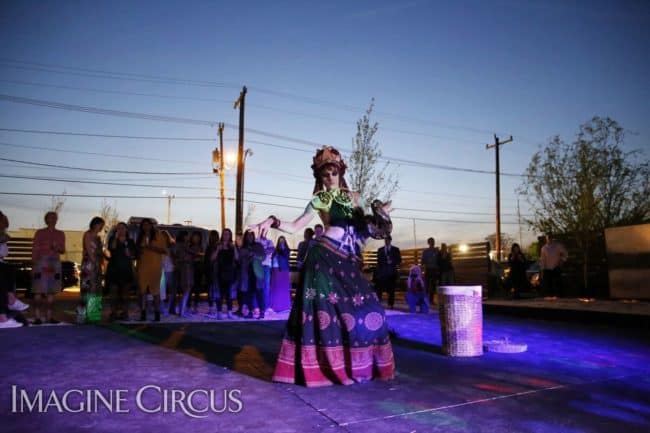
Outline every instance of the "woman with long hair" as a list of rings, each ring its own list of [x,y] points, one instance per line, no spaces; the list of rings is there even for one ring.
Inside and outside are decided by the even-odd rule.
[[[221,241],[217,255],[218,269],[218,280],[220,295],[219,301],[217,303],[217,319],[222,319],[222,308],[224,299],[227,307],[227,319],[233,319],[232,310],[233,305],[232,300],[232,292],[233,286],[236,280],[236,273],[237,263],[239,259],[238,251],[233,241],[232,231],[227,228],[222,231]]]
[[[392,379],[394,375],[394,360],[385,313],[376,295],[361,272],[361,245],[370,237],[378,239],[387,237],[392,229],[389,216],[390,204],[375,200],[372,205],[373,215],[365,215],[359,204],[359,195],[349,190],[344,175],[347,167],[338,151],[327,146],[319,150],[313,160],[312,168],[315,179],[314,194],[302,215],[293,221],[282,221],[273,215],[251,227],[264,235],[271,227],[290,234],[305,228],[317,213],[326,227],[324,235],[311,246],[305,260],[303,283],[296,294],[280,349],[273,380],[288,383],[301,383],[307,386],[323,386],[337,383],[346,385],[369,380],[373,378]]]
[[[287,243],[285,236],[278,237],[273,257],[271,279],[270,308],[276,312],[281,312],[289,310],[291,305],[290,300],[290,268],[289,264],[290,254],[290,249]]]
[[[220,239],[219,232],[216,230],[210,230],[208,237],[208,243],[206,247],[204,258],[204,271],[205,281],[208,293],[208,304],[209,308],[208,315],[211,316],[215,315],[214,306],[219,297],[218,276],[217,256]]]
[[[450,248],[448,247],[446,243],[442,243],[440,249],[438,256],[438,267],[439,271],[440,285],[453,284],[455,280],[454,275],[453,261]]]
[[[140,306],[141,310],[140,321],[146,321],[147,294],[152,294],[154,301],[154,321],[160,321],[160,284],[162,273],[162,261],[165,254],[166,256],[169,246],[169,237],[165,235],[154,227],[153,220],[145,218],[141,221],[138,237],[136,244],[138,253],[137,266],[137,277],[140,299]]]
[[[133,265],[136,254],[135,242],[130,238],[127,224],[123,222],[119,222],[116,226],[114,231],[108,242],[107,247],[110,255],[107,267],[106,276],[106,283],[109,288],[111,296],[111,311],[110,318],[113,320],[128,320],[128,290],[133,283]]]
[[[256,280],[253,269],[253,263],[255,244],[255,233],[248,229],[243,236],[242,245],[238,252],[239,256],[238,275],[238,300],[240,300],[239,309],[236,314],[241,317],[249,318],[253,318],[253,312],[255,305],[254,299],[256,291]],[[244,306],[246,306],[247,314],[244,316]]]
[[[511,251],[508,257],[508,261],[510,268],[509,278],[511,285],[511,291],[513,299],[519,299],[521,292],[528,288],[528,282],[526,276],[526,265],[527,261],[518,243],[513,243],[511,247]]]
[[[81,293],[80,304],[78,311],[78,322],[82,324],[85,320],[95,322],[101,320],[102,306],[102,267],[104,255],[102,241],[99,234],[104,228],[105,222],[101,217],[96,216],[91,219],[88,230],[83,234],[83,251],[80,278],[80,291]]]
[[[191,257],[189,253],[189,235],[188,231],[184,230],[178,233],[176,241],[171,250],[175,270],[177,274],[178,290],[181,295],[179,310],[179,317],[189,316],[191,314],[187,311],[187,307],[194,282],[194,276],[192,266]]]
[[[188,251],[190,258],[193,277],[192,282],[193,305],[192,310],[193,314],[198,314],[198,307],[203,286],[203,266],[204,252],[202,248],[202,233],[196,230],[191,233]]]

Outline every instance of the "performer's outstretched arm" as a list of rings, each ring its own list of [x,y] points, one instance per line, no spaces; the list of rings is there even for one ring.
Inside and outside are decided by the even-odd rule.
[[[265,236],[270,228],[274,228],[283,232],[291,234],[304,228],[311,222],[315,214],[315,210],[311,204],[309,204],[301,215],[293,221],[282,221],[274,216],[269,217],[260,223],[249,226],[248,228],[257,232],[259,236]]]

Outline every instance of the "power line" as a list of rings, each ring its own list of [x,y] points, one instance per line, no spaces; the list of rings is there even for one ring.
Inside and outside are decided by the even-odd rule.
[[[97,156],[135,160],[181,163],[192,164],[202,164],[198,161],[189,161],[154,158],[126,155],[112,154],[106,153],[72,150],[57,148],[51,148],[38,146],[20,145],[10,143],[0,142],[0,146],[7,146],[21,148],[41,150],[56,152],[70,153]]]
[[[465,197],[475,199],[484,199],[493,200],[490,198],[479,196],[456,194],[449,194],[427,191],[422,191],[406,189],[400,189],[400,192],[412,193],[417,194],[433,196]],[[250,171],[292,178],[304,181],[311,181],[312,177],[293,175],[281,172],[267,170],[257,169],[250,167],[246,171]],[[103,154],[91,152],[69,151],[69,150],[41,147],[17,145],[6,143],[0,143],[2,145],[40,149],[54,151],[81,153],[85,153],[93,155],[112,156],[118,157],[120,155],[107,154]],[[311,154],[312,150],[303,149],[254,140],[247,140],[248,143],[257,144]],[[86,135],[78,133],[55,131],[18,130],[5,128],[0,128],[0,131],[5,130],[24,132],[49,133],[59,134]],[[148,158],[148,159],[169,162],[177,162],[170,160],[162,159]],[[147,159],[143,157],[142,158],[127,156],[123,158],[134,159]],[[212,178],[212,175],[202,174],[205,178]],[[147,138],[145,137],[124,137],[127,138]],[[110,137],[121,137],[123,136],[110,135]],[[177,161],[180,162],[195,163],[188,161]],[[167,139],[164,137],[158,137],[161,139]],[[86,134],[93,136],[97,134]]]
[[[102,185],[121,186],[151,188],[180,189],[191,190],[215,190],[215,187],[189,186],[151,184],[143,184],[94,180],[69,179],[37,176],[28,176],[0,174],[0,178],[32,180],[53,182],[76,183]],[[404,211],[412,211],[430,213],[475,215],[484,216],[491,216],[491,213],[464,211],[441,210],[423,209],[414,209],[398,207],[394,209]],[[295,196],[267,193],[256,192],[247,190],[246,194],[305,201],[307,197],[301,196]],[[515,214],[505,214],[503,215],[516,216]]]
[[[462,214],[471,215],[486,216],[490,216],[494,215],[493,213],[485,212],[458,211],[444,210],[417,209],[406,208],[400,207],[395,207],[396,210],[406,211],[423,212],[433,213],[454,214]],[[516,214],[504,214],[502,215],[516,216]],[[526,215],[529,216],[531,215]]]
[[[32,176],[12,175],[0,174],[0,178],[31,180],[54,182],[56,182],[90,184],[100,185],[123,186],[135,187],[152,188],[186,189],[193,190],[215,190],[215,188],[194,186],[182,186],[176,185],[172,186],[168,185],[141,184],[93,180],[70,179],[46,177]]]
[[[237,88],[241,85],[233,83],[217,82],[181,79],[151,75],[104,71],[95,69],[73,68],[64,66],[50,65],[40,63],[16,61],[7,59],[0,59],[3,66],[17,69],[30,70],[60,74],[64,74],[116,80],[171,84],[179,84],[203,87]],[[9,63],[17,63],[20,65],[13,65]]]
[[[357,112],[360,110],[365,111],[368,107],[355,106],[338,103],[317,98],[302,96],[286,92],[277,91],[254,86],[248,86],[258,92],[295,100],[309,104],[330,106],[348,111]],[[404,121],[430,125],[451,129],[468,131],[483,134],[491,134],[495,131],[450,124],[445,122],[434,121],[416,118],[395,113],[380,111],[374,111],[375,114],[382,116],[387,116]]]
[[[233,83],[216,82],[200,80],[191,80],[162,76],[109,71],[97,69],[82,68],[31,62],[20,61],[4,58],[0,58],[1,63],[7,66],[15,68],[48,72],[113,79],[140,81],[173,84],[181,84],[205,87],[225,87],[240,88],[240,85]],[[313,105],[328,106],[352,112],[365,111],[367,107],[348,105],[312,97],[305,96],[253,86],[248,86],[258,92],[298,101]],[[467,131],[480,134],[492,134],[496,131],[483,129],[412,117],[390,112],[374,111],[376,115],[393,117],[402,121],[436,126],[450,129]],[[10,64],[15,63],[19,65]]]
[[[160,188],[179,189],[215,191],[215,187],[169,185],[135,184],[137,183],[112,182],[89,180],[71,179],[67,179],[37,176],[25,176],[0,174],[0,178],[19,179],[53,182],[78,183],[97,185],[126,186],[144,188]],[[483,212],[460,211],[423,209],[415,209],[396,207],[395,210],[430,213],[473,215],[478,215],[491,216],[491,213]],[[278,194],[265,193],[253,191],[246,191],[246,194],[295,200],[305,200],[305,197],[294,196]],[[263,203],[266,204],[279,205],[276,203]],[[514,214],[503,214],[510,216],[517,216]],[[296,208],[302,209],[300,206]]]
[[[102,184],[120,186],[147,187],[151,187],[173,189],[192,189],[196,188],[210,190],[214,188],[210,187],[196,187],[172,185],[158,185],[144,184],[124,183],[127,182],[140,180],[136,179],[120,178],[116,180],[103,178],[99,179],[68,179],[45,177],[38,177],[18,175],[0,175],[0,177],[37,180],[58,181],[62,182]],[[480,196],[446,194],[411,190],[400,189],[399,192],[411,193],[429,195],[433,196],[442,195],[450,197],[465,197],[473,199],[480,199],[485,198],[491,200],[493,199]],[[281,172],[265,170],[260,170],[249,167],[247,171],[258,172],[275,176],[286,176],[303,181],[312,179],[304,177],[290,175]],[[207,175],[194,175],[190,177],[175,177],[174,180],[183,180],[214,179],[214,174]],[[472,212],[452,211],[438,211],[418,209],[411,210],[416,211],[442,213],[459,213],[472,214]],[[295,197],[285,196],[279,196],[279,197],[305,200],[306,196]],[[250,194],[267,195],[264,194],[246,190],[246,194]],[[149,181],[162,180],[160,181],[169,180],[166,178],[156,179],[148,178]],[[17,165],[15,166],[8,166],[14,168],[28,168]],[[410,211],[411,209],[403,208],[399,208],[402,210]],[[503,214],[506,215],[515,215],[513,214]],[[64,168],[55,168],[59,170]]]
[[[193,180],[210,179],[214,179],[214,174],[199,174],[201,175],[174,176],[174,181],[183,180]],[[111,178],[106,178],[102,177],[98,179],[92,179],[90,180],[113,181],[139,181],[143,179],[141,177],[135,178],[123,177],[119,177],[119,179]],[[0,162],[0,168],[8,168],[25,169],[29,170],[32,169],[36,169],[40,171],[37,167],[31,167],[18,164],[6,164]],[[148,181],[168,181],[170,176],[166,176],[161,178],[162,177],[147,178]],[[63,171],[68,169],[61,167],[50,167],[43,170],[56,170]]]
[[[185,141],[208,142],[213,142],[217,140],[214,138],[203,138],[179,137],[142,136],[120,135],[108,134],[90,133],[63,131],[43,130],[27,129],[5,128],[0,128],[0,131],[15,132],[23,133],[42,134],[56,135],[79,136],[91,137],[112,138],[128,139],[147,140],[170,141]]]
[[[39,149],[53,151],[76,153],[82,153],[94,155],[117,157],[122,157],[128,159],[148,159],[167,162],[184,162],[163,159],[149,158],[98,153],[94,152],[85,152],[51,148],[34,146],[26,146],[0,142],[1,145]],[[466,197],[474,199],[481,199],[486,197],[455,194],[436,193],[429,191],[421,191],[405,189],[400,189],[401,192],[420,194],[435,196],[440,195],[454,197]],[[288,177],[305,181],[311,181],[310,177],[291,175],[281,172],[257,169],[250,167],[246,170],[250,171],[282,176]],[[254,140],[246,140],[250,143],[254,143],[292,150],[311,153],[311,151],[285,146],[262,142]],[[199,177],[211,179],[213,175],[206,173],[195,173],[191,179]],[[52,164],[48,167],[56,169],[70,169],[68,166],[56,166]],[[71,169],[85,170],[85,168],[75,167]],[[125,186],[139,186],[137,185],[131,185],[125,184]],[[29,163],[25,161],[18,161],[21,163]],[[188,163],[193,163],[195,162],[185,161]],[[15,167],[22,168],[20,165]],[[137,174],[143,174],[138,171]],[[161,187],[167,187],[162,184]],[[167,175],[171,173],[163,173]],[[70,182],[74,182],[72,179]]]
[[[111,110],[93,107],[81,106],[50,101],[32,99],[0,94],[0,100],[6,100],[12,102],[28,104],[72,111],[78,111],[90,113],[123,117],[169,122],[186,123],[214,127],[216,122],[202,120],[129,112],[117,110]],[[402,158],[388,157],[383,156],[379,159],[400,164],[419,167],[478,174],[488,174],[492,175],[493,171],[459,167],[408,160]],[[246,132],[297,143],[314,147],[323,147],[322,143],[315,142],[308,140],[290,137],[284,135],[250,128],[246,128]],[[527,175],[511,173],[502,173],[503,176],[516,177],[525,177]],[[224,124],[229,127],[236,128],[236,126],[231,124]],[[351,153],[351,149],[342,149],[346,152]]]
[[[17,175],[5,175],[0,177],[31,179],[34,180],[44,180],[77,183],[84,183],[103,184],[121,186],[146,187],[174,188],[187,189],[191,189],[195,188],[202,189],[212,189],[208,187],[184,187],[165,185],[138,184],[126,183],[110,183],[109,179],[93,180],[66,179],[44,178],[40,178]],[[492,215],[488,213],[478,213],[459,211],[438,211],[419,209],[400,208],[401,210],[427,212],[442,213],[460,213],[481,215]],[[259,172],[274,175],[287,176],[303,180],[311,180],[305,177],[287,175],[286,173],[263,170],[259,170],[248,167],[249,171]],[[431,195],[435,196],[437,193],[411,190],[400,190],[404,192]],[[214,176],[207,174],[197,174],[188,179],[204,178],[205,179],[212,179]],[[466,197],[474,199],[484,197],[475,196],[447,194],[442,195],[453,197]],[[284,195],[279,195],[263,194],[273,196],[284,198],[291,198],[303,200],[305,197],[292,197]],[[69,169],[65,166],[57,166],[49,168],[62,169]],[[74,169],[83,170],[87,170],[86,168],[74,167]],[[260,194],[262,193],[248,192],[246,193],[255,194]],[[146,174],[139,172],[132,172],[138,174]],[[164,173],[168,175],[174,173]],[[119,179],[125,181],[129,179]],[[177,180],[183,178],[176,178]],[[15,167],[20,168],[20,166]]]
[[[1,161],[5,161],[38,166],[75,170],[96,172],[111,173],[129,174],[150,175],[179,175],[208,174],[208,172],[149,172],[135,171],[119,170],[99,169],[68,166],[24,161],[6,158],[0,158]]]
[[[93,180],[68,179],[47,177],[35,176],[10,175],[0,174],[0,178],[32,180],[54,182],[62,182],[105,185],[151,188],[181,189],[194,190],[207,190],[216,191],[216,187],[189,186],[149,184],[141,184],[118,182],[113,182]],[[267,193],[263,193],[251,191],[246,191],[246,194],[266,196],[286,199],[305,200],[305,197],[290,196]]]
[[[79,111],[89,113],[139,119],[176,123],[181,123],[213,127],[216,126],[217,122],[169,116],[165,116],[150,114],[130,112],[119,110],[115,110],[84,106],[27,98],[20,97],[9,95],[0,94],[0,100],[5,100],[11,102],[33,105],[70,111]]]
[[[45,197],[60,196],[74,198],[100,198],[123,199],[168,199],[164,196],[125,195],[104,195],[82,194],[63,194],[33,193],[11,192],[0,192],[0,195],[21,196],[30,196]],[[390,217],[395,219],[423,221],[430,222],[458,223],[469,224],[492,224],[491,221],[460,220],[411,217],[395,216]],[[255,204],[275,206],[282,206],[283,208],[304,209],[304,207],[265,202],[250,200],[244,200],[245,202]],[[175,199],[210,200],[220,199],[220,197],[208,196],[175,196]],[[234,197],[226,197],[226,200],[235,201]],[[516,222],[504,222],[504,224],[511,224],[516,225]]]
[[[123,91],[83,87],[62,85],[25,81],[0,79],[0,82],[4,82],[14,84],[33,86],[70,90],[93,92],[99,93],[114,94],[132,96],[139,96],[152,97],[164,99],[187,100],[206,102],[232,103],[232,101],[224,99],[208,98],[184,96],[148,93]]]
[[[167,196],[126,195],[118,195],[104,194],[100,195],[94,194],[73,194],[63,193],[65,194],[57,193],[34,193],[12,192],[0,192],[0,195],[10,195],[33,196],[51,197],[56,196],[76,198],[102,198],[125,199],[167,199]],[[194,199],[201,200],[205,199],[214,200],[215,196],[175,196],[175,199]],[[226,200],[234,201],[234,197],[226,197]]]
[[[190,96],[183,96],[124,91],[101,89],[75,86],[59,85],[44,83],[15,80],[8,80],[0,79],[0,82],[31,86],[91,92],[135,96],[153,97],[165,99],[188,100],[204,102],[215,102],[231,104],[232,101],[224,99],[194,97]],[[303,117],[312,118],[329,122],[335,122],[343,124],[354,124],[356,120],[348,120],[340,119],[308,113],[290,110],[259,104],[250,103],[250,107],[276,112],[279,112]],[[467,143],[468,139],[431,134],[424,132],[403,130],[384,126],[383,125],[382,130],[402,134],[449,140],[463,143]]]

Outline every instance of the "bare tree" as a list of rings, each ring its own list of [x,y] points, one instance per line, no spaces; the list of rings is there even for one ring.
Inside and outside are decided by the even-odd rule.
[[[501,250],[506,254],[501,255],[507,257],[512,246],[515,241],[513,237],[506,233],[501,233]],[[485,240],[489,242],[491,251],[496,248],[496,233],[493,233],[485,237]]]
[[[398,189],[398,179],[395,172],[390,170],[390,161],[380,165],[382,154],[378,143],[374,138],[378,128],[378,122],[371,122],[370,118],[373,111],[375,102],[373,97],[368,108],[362,118],[357,121],[357,132],[354,139],[353,150],[349,160],[349,188],[360,193],[360,203],[367,209],[375,198],[387,202]]]
[[[50,211],[52,211],[58,214],[61,212],[64,206],[66,199],[66,192],[65,189],[61,195],[56,195],[51,197],[51,204]]]
[[[103,199],[100,210],[100,216],[105,222],[104,230],[106,234],[114,225],[116,225],[119,221],[119,214],[116,208],[115,203],[111,205],[106,199]]]

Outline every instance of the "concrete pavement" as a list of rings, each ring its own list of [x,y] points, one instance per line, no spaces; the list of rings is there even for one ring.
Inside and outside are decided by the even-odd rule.
[[[454,358],[442,356],[440,330],[437,313],[426,316],[389,312],[389,324],[399,335],[393,342],[397,368],[396,380],[313,389],[270,382],[284,324],[282,320],[194,323],[178,322],[69,326],[34,326],[3,332],[0,359],[6,371],[0,380],[0,406],[3,432],[173,432],[180,431],[243,432],[491,432],[647,432],[650,427],[650,337],[641,330],[554,321],[514,318],[486,313],[484,320],[484,340],[505,339],[528,344],[528,352],[517,354],[488,353],[477,358]],[[124,389],[126,413],[112,413],[104,407],[93,413],[58,413],[53,406],[45,413],[12,412],[12,385],[33,397],[39,389],[61,395],[68,389],[95,390],[105,394]],[[206,418],[193,418],[176,404],[176,412],[162,406],[165,401],[171,405],[171,393],[198,391],[193,400],[200,409],[211,401],[222,408],[225,392],[239,391],[241,411],[209,411]],[[142,405],[154,414],[143,411],[135,397],[142,389]],[[238,409],[236,402],[229,400],[229,409]]]

